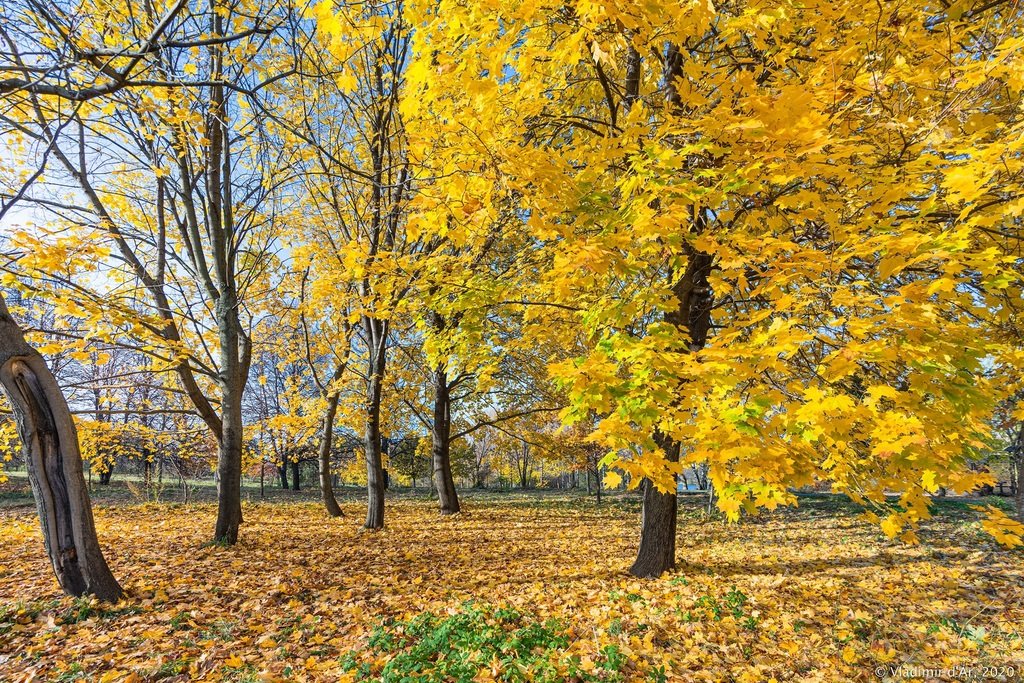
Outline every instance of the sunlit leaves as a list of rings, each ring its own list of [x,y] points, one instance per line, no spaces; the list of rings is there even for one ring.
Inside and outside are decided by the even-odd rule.
[[[596,509],[591,502],[503,494],[466,499],[467,513],[456,519],[438,517],[429,501],[396,501],[388,530],[371,536],[344,522],[327,524],[314,504],[246,504],[247,540],[235,549],[203,546],[203,528],[214,516],[212,505],[101,507],[96,515],[101,534],[122,542],[104,547],[130,596],[117,606],[58,598],[50,571],[38,553],[39,531],[28,510],[5,512],[0,525],[0,638],[10,645],[0,666],[4,673],[114,681],[178,678],[353,681],[380,680],[386,667],[423,680],[443,680],[444,667],[471,666],[480,680],[515,680],[517,642],[554,619],[547,638],[522,652],[528,663],[556,667],[550,681],[572,680],[570,669],[607,681],[656,680],[659,668],[668,679],[784,680],[798,667],[806,677],[848,682],[867,670],[932,657],[956,665],[1016,665],[1020,652],[1018,595],[1024,582],[1018,557],[999,551],[956,514],[956,502],[944,507],[916,547],[893,542],[825,499],[802,499],[800,509],[782,510],[738,526],[704,518],[697,501],[682,500],[679,545],[680,570],[658,581],[633,579],[620,570],[630,560],[637,510],[624,500]],[[981,611],[978,595],[999,597]]]

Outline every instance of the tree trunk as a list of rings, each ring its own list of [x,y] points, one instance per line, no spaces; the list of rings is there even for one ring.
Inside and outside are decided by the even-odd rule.
[[[292,491],[300,491],[300,463],[298,459],[293,459],[291,463],[292,481]]]
[[[113,463],[109,463],[104,466],[104,469],[101,470],[99,474],[99,483],[102,485],[108,485],[110,484],[113,471]]]
[[[678,495],[676,479],[674,475],[672,490],[662,494],[648,480],[644,489],[641,540],[637,558],[629,572],[640,577],[656,577],[675,567],[675,538]],[[686,269],[673,288],[679,307],[665,314],[665,320],[689,334],[689,351],[695,352],[704,347],[710,326],[710,293],[707,277],[710,272],[713,257],[702,252],[690,253]],[[680,455],[680,445],[657,431],[653,441],[665,452],[669,462],[678,462]]]
[[[665,572],[675,568],[675,544],[678,500],[674,476],[672,491],[663,493],[649,480],[645,480],[643,488],[643,501],[640,545],[636,559],[629,572],[640,578],[656,578]],[[659,447],[665,450],[667,459],[673,462],[679,461],[679,446],[667,437],[656,433],[655,440]]]
[[[433,481],[438,493],[440,510],[443,515],[457,514],[460,510],[460,505],[452,474],[450,454],[451,406],[447,376],[444,366],[440,364],[433,371],[433,379],[435,392],[432,429],[432,461]]]
[[[209,142],[204,172],[206,185],[205,198],[216,285],[207,281],[206,286],[214,302],[219,339],[219,383],[221,391],[221,415],[218,460],[218,511],[214,539],[216,543],[232,545],[237,542],[238,530],[242,520],[241,497],[241,477],[243,446],[242,402],[251,359],[251,343],[241,324],[239,290],[235,271],[238,255],[238,236],[235,229],[232,190],[233,161],[231,156],[230,97],[222,82],[224,53],[216,48],[209,51],[210,80],[209,99],[205,120],[205,132]],[[216,6],[210,15],[212,36],[225,36],[225,17]],[[209,281],[209,273],[203,266],[203,273]]]
[[[529,445],[524,442],[521,446],[521,458],[517,466],[517,472],[519,476],[519,484],[521,489],[523,490],[527,489],[529,482]]]
[[[379,529],[384,527],[385,498],[385,484],[381,450],[380,413],[383,385],[384,360],[381,350],[375,350],[370,360],[370,372],[368,383],[364,444],[367,473],[368,506],[364,529]]]
[[[241,490],[242,421],[240,409],[237,415],[230,417],[226,408],[224,414],[224,431],[218,451],[218,515],[215,530],[215,542],[231,545],[237,542],[239,527],[242,521],[241,502]]]
[[[1016,440],[1014,460],[1015,460],[1015,502],[1018,521],[1024,522],[1024,423],[1019,428]]]
[[[220,380],[222,392],[222,427],[218,452],[218,514],[216,523],[214,542],[231,545],[237,542],[238,530],[242,520],[241,503],[241,467],[243,444],[242,395],[247,373],[246,363],[241,360],[240,347],[240,326],[237,316],[237,302],[225,292],[217,302],[217,308],[221,348]]]
[[[14,413],[22,443],[29,478],[39,515],[46,551],[60,586],[69,595],[78,596],[89,594],[106,601],[116,602],[122,595],[122,589],[112,574],[101,552],[96,534],[75,427],[64,396],[43,358],[26,343],[20,329],[10,315],[0,294],[0,381]]]
[[[277,467],[280,479],[281,487],[282,489],[287,490],[289,487],[288,475],[287,466],[287,461],[282,461],[282,464]]]
[[[334,517],[342,517],[343,513],[335,497],[332,484],[331,461],[333,434],[333,427],[339,400],[339,395],[335,393],[328,397],[327,409],[322,420],[321,435],[318,454],[320,485],[323,504],[329,516]]]

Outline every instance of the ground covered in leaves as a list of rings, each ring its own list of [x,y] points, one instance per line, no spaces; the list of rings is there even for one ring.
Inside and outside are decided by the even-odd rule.
[[[592,500],[539,495],[469,498],[465,514],[440,518],[428,501],[406,498],[390,502],[386,531],[360,533],[361,506],[356,500],[343,505],[347,518],[329,521],[312,502],[247,504],[241,543],[229,548],[203,545],[212,532],[215,510],[210,504],[99,505],[97,524],[110,564],[131,595],[115,606],[61,597],[46,562],[32,509],[21,506],[0,511],[0,681],[98,681],[767,681],[952,679],[1012,680],[1024,676],[1024,555],[994,547],[963,514],[964,504],[949,502],[922,534],[923,544],[913,548],[889,541],[833,498],[807,498],[798,510],[779,511],[735,525],[702,518],[697,501],[685,503],[679,534],[679,571],[655,581],[627,576],[639,525],[636,500],[614,500],[596,508]]]

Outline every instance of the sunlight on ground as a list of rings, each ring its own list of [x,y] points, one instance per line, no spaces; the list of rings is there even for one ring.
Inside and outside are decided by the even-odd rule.
[[[674,680],[876,680],[899,677],[923,667],[1023,665],[1024,577],[1020,554],[998,550],[953,514],[925,530],[920,548],[896,544],[847,514],[814,503],[732,527],[685,509],[679,535],[680,571],[657,581],[628,577],[637,528],[635,508],[616,502],[598,509],[588,500],[514,498],[471,501],[467,514],[440,518],[428,502],[400,501],[390,505],[386,531],[360,533],[361,505],[345,504],[346,519],[328,521],[315,503],[247,505],[241,542],[234,548],[204,547],[213,527],[215,509],[209,505],[120,506],[97,509],[97,523],[111,566],[132,597],[113,607],[61,598],[45,558],[35,518],[28,507],[0,514],[0,680],[139,680],[312,681],[381,680],[421,680],[669,681]]]

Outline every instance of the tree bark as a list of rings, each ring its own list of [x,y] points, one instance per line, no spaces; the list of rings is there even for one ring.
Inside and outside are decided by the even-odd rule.
[[[1015,478],[1015,502],[1017,517],[1018,521],[1024,522],[1024,424],[1022,424],[1018,430],[1015,446],[1014,458],[1016,467]]]
[[[675,535],[677,515],[677,479],[673,476],[673,486],[671,492],[661,493],[648,481],[644,489],[641,540],[637,558],[629,572],[639,577],[656,577],[675,567]],[[691,252],[685,270],[673,288],[679,307],[665,314],[665,320],[689,335],[689,351],[696,352],[705,345],[710,325],[710,291],[707,278],[712,264],[712,257],[702,252]],[[658,431],[653,437],[657,446],[666,452],[667,460],[678,463],[680,445]]]
[[[379,529],[384,527],[385,499],[385,484],[381,450],[380,413],[385,365],[382,344],[378,347],[374,348],[370,360],[370,373],[367,382],[367,396],[364,441],[365,458],[367,467],[367,483],[368,497],[367,514],[364,529]]]
[[[335,393],[328,397],[327,408],[322,421],[321,436],[318,453],[320,485],[323,504],[329,516],[334,517],[342,517],[343,513],[335,497],[333,490],[331,468],[331,459],[334,421],[336,416],[339,399],[339,395]]]
[[[298,459],[293,459],[291,463],[292,481],[292,491],[300,491],[300,463]]]
[[[689,337],[687,347],[690,352],[697,352],[705,346],[711,323],[710,313],[713,300],[708,278],[713,262],[713,257],[684,242],[683,247],[687,260],[686,268],[678,277],[672,288],[677,304],[676,308],[665,312],[664,319]],[[634,575],[644,577],[656,577],[675,567],[675,535],[677,516],[678,494],[675,475],[672,490],[661,494],[648,480],[645,485],[640,548],[637,558],[630,571]],[[676,45],[671,44],[667,47],[663,64],[665,94],[670,108],[678,112],[681,108],[681,99],[675,85],[683,73],[683,54]],[[669,461],[679,462],[680,445],[657,430],[652,437],[657,446],[665,451]],[[698,235],[704,231],[707,221],[706,213],[698,206],[693,205],[691,220],[691,234]],[[627,108],[638,97],[638,82],[633,84],[627,72]],[[631,50],[629,56],[629,73],[634,62],[639,66],[640,56]]]
[[[241,502],[241,467],[243,444],[242,396],[248,368],[240,349],[240,326],[237,316],[237,302],[224,291],[217,303],[221,350],[220,380],[222,392],[222,429],[220,435],[218,454],[218,514],[216,523],[214,542],[231,545],[237,542],[239,527],[242,521]]]
[[[441,515],[457,514],[461,508],[454,482],[451,465],[451,403],[446,371],[443,364],[438,364],[432,375],[435,390],[432,429],[432,465],[433,481],[438,493]]]
[[[643,488],[643,500],[640,544],[637,557],[629,572],[635,576],[643,578],[656,578],[665,572],[675,568],[675,548],[678,499],[673,476],[673,489],[669,492],[662,492],[649,480],[645,480]],[[665,450],[668,459],[673,462],[678,461],[679,447],[670,438],[659,433],[655,435],[655,440],[659,447]]]
[[[78,596],[89,594],[106,601],[116,602],[124,592],[110,571],[99,547],[83,470],[76,429],[64,396],[41,355],[28,345],[0,295],[0,381],[12,407],[22,442],[28,474],[42,529],[46,551],[60,586],[69,595]]]

